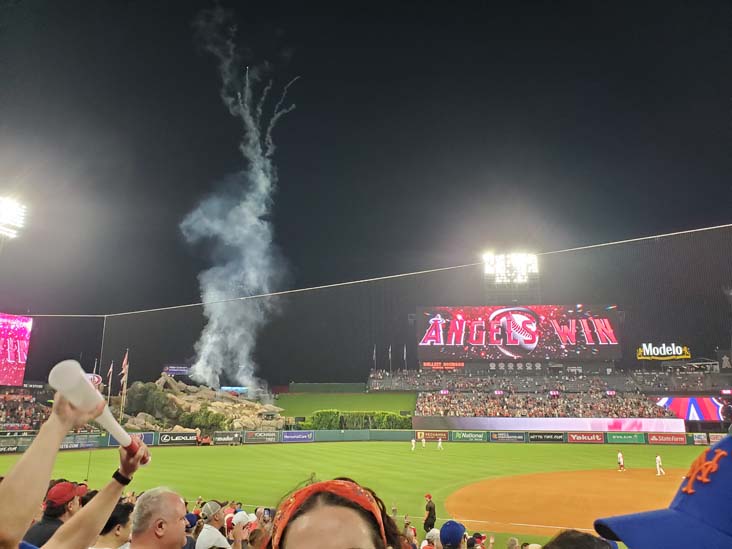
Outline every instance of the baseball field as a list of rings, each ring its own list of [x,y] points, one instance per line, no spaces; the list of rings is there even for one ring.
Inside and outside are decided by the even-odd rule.
[[[421,531],[425,492],[432,494],[437,506],[438,524],[450,517],[463,521],[470,530],[496,534],[497,548],[505,546],[505,539],[514,534],[522,541],[542,543],[562,528],[591,529],[594,517],[667,507],[691,461],[703,450],[699,447],[623,445],[628,472],[615,471],[617,445],[572,444],[445,443],[441,452],[433,442],[411,451],[409,442],[341,442],[203,447],[152,447],[153,462],[138,473],[130,489],[138,492],[161,484],[179,491],[189,501],[197,497],[238,500],[249,506],[276,506],[281,498],[313,475],[320,480],[346,475],[375,490],[389,508],[396,505],[399,516],[410,515]],[[102,449],[90,451],[68,451],[59,454],[53,475],[74,480],[87,479],[92,487],[102,487],[117,466],[117,449]],[[0,455],[0,474],[4,474],[20,456]],[[656,451],[662,456],[667,476],[657,477],[653,466]]]

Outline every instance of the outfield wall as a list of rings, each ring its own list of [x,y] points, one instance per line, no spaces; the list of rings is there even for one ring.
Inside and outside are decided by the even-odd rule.
[[[682,433],[686,432],[684,420],[676,418],[526,418],[504,417],[465,417],[443,416],[413,416],[412,425],[415,430],[451,430],[508,431],[583,431],[608,432],[612,431],[631,432],[653,432]]]
[[[213,445],[288,444],[323,442],[386,441],[408,443],[412,440],[433,444],[440,439],[445,442],[466,443],[517,443],[540,444],[546,443],[591,444],[706,445],[715,443],[726,435],[722,433],[619,432],[607,431],[588,431],[466,430],[328,430],[272,431],[216,431],[211,438]],[[116,447],[120,444],[108,433],[96,433],[69,434],[60,445],[61,450]],[[198,442],[194,432],[143,432],[135,435],[142,437],[148,446],[196,446]],[[9,431],[0,433],[0,454],[24,452],[36,437],[36,431]]]

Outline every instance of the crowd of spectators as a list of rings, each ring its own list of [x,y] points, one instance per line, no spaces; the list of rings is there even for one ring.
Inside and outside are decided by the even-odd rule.
[[[243,510],[241,503],[198,500],[191,505],[175,491],[161,487],[152,488],[137,496],[127,490],[141,464],[150,458],[144,442],[134,456],[120,448],[119,466],[108,483],[98,491],[89,491],[87,484],[58,479],[49,482],[60,442],[70,429],[81,427],[102,412],[103,404],[90,413],[73,408],[61,395],[55,395],[52,413],[29,448],[0,482],[0,548],[45,549],[79,548],[104,549],[214,549],[275,549],[360,547],[366,549],[495,549],[494,537],[476,532],[471,536],[464,525],[449,519],[436,529],[435,504],[427,493],[424,521],[414,526],[406,516],[402,527],[394,508],[390,517],[383,501],[371,490],[346,477],[321,482],[313,479],[284,498],[276,510],[260,508],[251,514]],[[695,491],[704,491],[704,496],[691,499],[672,514],[656,512],[597,520],[594,528],[603,535],[625,541],[629,547],[729,547],[732,542],[729,514],[719,513],[704,521],[696,519],[704,505],[721,505],[728,492],[729,475],[719,472],[717,488],[706,486],[699,474],[697,458],[686,475],[686,488],[693,486]],[[544,545],[544,549],[608,549],[617,545],[602,538],[575,530],[565,530]],[[717,444],[714,459],[718,460],[732,452],[732,441],[728,437]],[[521,542],[513,536],[506,541],[506,549],[542,549],[539,545]],[[664,527],[671,528],[683,516],[682,526],[669,534]],[[665,542],[654,545],[655,538],[662,536]]]
[[[585,393],[565,393],[555,396],[547,394],[505,393],[501,395],[478,392],[457,392],[445,394],[430,392],[422,392],[418,395],[415,412],[416,416],[501,417],[530,417],[534,418],[547,417],[598,418],[652,418],[675,417],[671,411],[656,404],[647,397],[641,395],[619,394],[610,397],[601,391],[592,391]]]
[[[37,430],[40,426],[47,418],[50,412],[50,408],[44,404],[38,401],[36,396],[29,390],[21,388],[4,388],[0,394],[0,431]]]
[[[397,370],[390,372],[383,370],[371,370],[367,384],[370,391],[492,391],[499,390],[516,392],[539,393],[555,390],[566,392],[584,392],[598,388],[626,393],[639,393],[660,394],[676,392],[717,392],[722,388],[731,388],[732,378],[726,374],[708,373],[685,373],[675,374],[660,371],[623,373],[615,373],[608,375],[594,375],[561,371],[553,372],[551,368],[540,371],[503,373],[503,374],[487,371],[468,373],[461,371]]]

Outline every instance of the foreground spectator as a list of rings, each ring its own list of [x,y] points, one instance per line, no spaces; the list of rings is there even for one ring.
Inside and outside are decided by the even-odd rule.
[[[440,539],[443,549],[466,549],[468,537],[465,527],[460,523],[453,520],[449,520],[443,524],[440,530]]]
[[[342,478],[329,481],[315,483],[300,489],[284,500],[276,512],[271,535],[266,544],[267,549],[342,549],[346,547],[365,549],[385,549],[389,547],[401,549],[406,542],[388,513],[384,504],[373,492],[349,479]]]
[[[131,549],[146,549],[150,548],[173,549],[179,549],[186,544],[186,510],[184,500],[176,493],[164,487],[159,487],[147,491],[138,498],[132,516]]]
[[[101,532],[99,537],[94,545],[91,549],[117,549],[129,541],[131,529],[131,515],[135,505],[128,503],[119,503],[115,507]]]
[[[732,502],[732,437],[728,436],[706,450],[692,463],[668,509],[606,518],[595,521],[595,530],[605,538],[624,542],[631,549],[655,548],[676,549],[695,547],[703,548],[732,547],[732,514],[729,509]]]
[[[81,497],[86,495],[87,491],[86,486],[66,481],[61,481],[50,487],[44,500],[44,510],[41,520],[33,525],[23,537],[24,541],[33,545],[40,547],[50,540],[57,530],[77,512],[81,509]]]
[[[618,549],[616,544],[580,531],[574,530],[565,530],[556,536],[545,545],[544,544],[543,549]],[[643,545],[644,548],[652,549],[656,547],[667,547],[664,545]],[[694,545],[690,545],[687,547],[699,547]]]
[[[104,408],[103,404],[91,412],[85,412],[75,408],[57,393],[50,417],[41,427],[37,436],[31,445],[6,475],[0,485],[0,548],[16,549],[23,535],[30,525],[47,491],[53,465],[61,443],[69,430],[83,425],[100,414]],[[95,534],[102,530],[100,525]],[[93,538],[86,546],[91,545]]]

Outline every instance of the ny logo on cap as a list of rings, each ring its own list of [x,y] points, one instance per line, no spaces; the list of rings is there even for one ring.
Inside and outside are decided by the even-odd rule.
[[[707,460],[707,456],[709,450],[704,451],[691,465],[689,470],[686,475],[687,483],[682,489],[682,493],[691,494],[695,493],[693,486],[695,481],[699,481],[703,483],[707,483],[711,482],[709,475],[717,471],[719,467],[718,461],[723,457],[728,456],[728,452],[720,449],[714,449],[715,455],[711,460]]]

